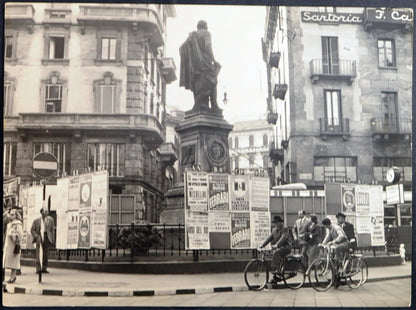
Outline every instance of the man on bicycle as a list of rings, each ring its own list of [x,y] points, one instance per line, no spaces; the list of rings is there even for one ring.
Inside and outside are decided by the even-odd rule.
[[[342,228],[346,236],[349,243],[349,247],[356,251],[357,248],[357,243],[355,237],[354,227],[353,224],[346,221],[346,215],[340,212],[336,215],[338,225]]]
[[[260,247],[260,249],[264,247],[271,242],[273,253],[273,257],[271,267],[277,270],[277,274],[281,274],[281,264],[283,260],[291,251],[291,239],[289,230],[283,223],[283,219],[279,216],[274,216],[272,223],[276,224],[273,229],[271,234]],[[276,283],[279,280],[275,273],[272,282]]]
[[[349,247],[347,238],[342,228],[336,224],[332,224],[330,218],[326,218],[322,220],[322,224],[326,227],[326,235],[322,243],[322,244],[326,245],[330,245],[335,250],[336,258],[338,263],[338,267],[341,266],[344,254],[347,253]]]

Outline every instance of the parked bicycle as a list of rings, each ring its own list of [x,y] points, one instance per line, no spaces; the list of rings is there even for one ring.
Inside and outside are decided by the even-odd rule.
[[[316,259],[311,263],[306,272],[313,288],[318,291],[325,291],[335,284],[336,280],[341,281],[345,281],[350,288],[357,288],[366,282],[368,275],[368,267],[362,254],[348,253],[344,255],[343,261],[340,270],[336,269],[337,264],[334,249],[327,245],[318,245],[324,249],[325,257]]]
[[[269,281],[269,273],[271,269],[268,262],[265,258],[266,252],[263,250],[257,249],[260,257],[254,258],[246,265],[244,272],[245,281],[249,289],[258,291],[263,289]],[[304,284],[305,278],[305,268],[301,261],[301,255],[288,255],[283,260],[279,271],[274,270],[272,273],[278,275],[277,279],[284,282],[286,286],[292,289],[298,289]]]

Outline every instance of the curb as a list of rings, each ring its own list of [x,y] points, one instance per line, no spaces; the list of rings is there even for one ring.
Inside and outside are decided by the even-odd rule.
[[[101,290],[97,291],[73,289],[74,290],[60,290],[48,289],[28,288],[16,286],[17,285],[3,283],[3,292],[6,292],[14,294],[29,294],[34,295],[55,296],[98,297],[130,297],[153,296],[180,295],[206,294],[209,293],[234,292],[248,291],[249,290],[247,286],[231,286],[203,288],[173,289],[149,290],[130,290],[116,291],[118,290],[105,291]],[[403,279],[407,278],[411,278],[411,275],[401,275],[403,276],[385,277],[367,279],[367,283],[372,282]],[[280,289],[286,287],[283,285],[275,285],[271,288],[267,287],[267,289]],[[305,282],[304,287],[310,287],[309,283]]]

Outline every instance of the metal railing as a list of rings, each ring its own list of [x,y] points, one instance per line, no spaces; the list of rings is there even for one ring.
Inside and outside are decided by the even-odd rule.
[[[387,119],[383,117],[376,118],[371,118],[371,127],[372,133],[393,134],[412,134],[412,120],[409,118],[389,118]]]
[[[334,77],[332,76],[343,77],[356,77],[357,74],[356,69],[356,60],[332,60],[330,63],[328,60],[318,59],[314,59],[310,61],[310,68],[311,76],[329,76]]]
[[[340,135],[349,134],[349,119],[345,118],[320,118],[320,130],[321,134],[327,134],[331,135],[340,134]]]

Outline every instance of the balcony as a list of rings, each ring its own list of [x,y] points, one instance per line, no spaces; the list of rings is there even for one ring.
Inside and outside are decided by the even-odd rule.
[[[380,141],[394,139],[410,140],[412,132],[412,120],[409,118],[387,119],[383,117],[379,117],[371,119],[371,130],[373,141]]]
[[[287,84],[276,84],[273,91],[273,95],[275,99],[280,98],[278,99],[284,100],[286,92],[287,92],[288,86]]]
[[[284,157],[284,150],[282,149],[277,149],[274,142],[271,142],[270,145],[270,150],[269,154],[270,158],[275,165],[277,165],[279,161],[282,161],[283,163]]]
[[[277,122],[278,118],[278,114],[270,111],[268,111],[267,116],[267,120],[268,124],[273,124],[274,126]]]
[[[167,165],[173,165],[175,161],[176,161],[178,157],[177,150],[174,144],[172,143],[163,143],[159,148],[159,152],[161,155],[162,161]]]
[[[279,62],[281,54],[280,52],[271,52],[270,55],[269,61],[269,65],[272,67],[278,68],[279,66]]]
[[[319,59],[313,59],[310,63],[310,77],[313,83],[317,82],[320,79],[334,79],[345,80],[351,85],[357,75],[356,68],[356,60],[338,60],[331,63],[327,60]]]
[[[26,25],[30,33],[34,32],[33,31],[33,26],[35,22],[34,17],[35,10],[31,4],[16,3],[12,4],[6,4],[5,9],[5,17],[4,15],[6,26],[17,25]]]
[[[80,5],[80,12],[77,18],[79,24],[83,26],[88,25],[96,25],[98,28],[100,24],[110,24],[113,26],[118,23],[130,24],[134,32],[140,28],[146,33],[150,33],[149,42],[156,47],[163,45],[164,43],[163,35],[165,30],[158,11],[147,4],[133,4],[126,6],[121,6],[117,4],[112,5],[108,4],[105,5],[100,4],[96,5]]]
[[[24,139],[26,135],[35,133],[39,134],[51,132],[55,134],[67,134],[80,138],[83,134],[98,135],[121,134],[127,135],[133,139],[136,135],[142,137],[146,143],[159,144],[163,142],[162,130],[162,126],[155,116],[144,114],[74,114],[52,113],[21,113],[16,128]]]
[[[54,24],[68,26],[71,24],[71,10],[69,9],[57,9],[47,8],[49,9],[45,9],[45,16],[44,23],[47,24]]]
[[[163,66],[162,67],[162,75],[164,76],[166,83],[170,83],[176,80],[177,79],[176,74],[176,67],[173,58],[163,58],[162,61]]]
[[[413,13],[412,9],[398,8],[366,8],[364,11],[364,29],[367,30],[378,28],[383,29],[411,29],[413,22]]]
[[[320,134],[322,139],[325,140],[330,136],[342,136],[344,140],[348,140],[350,136],[349,123],[349,119],[343,118],[340,119],[336,118],[320,118]]]

